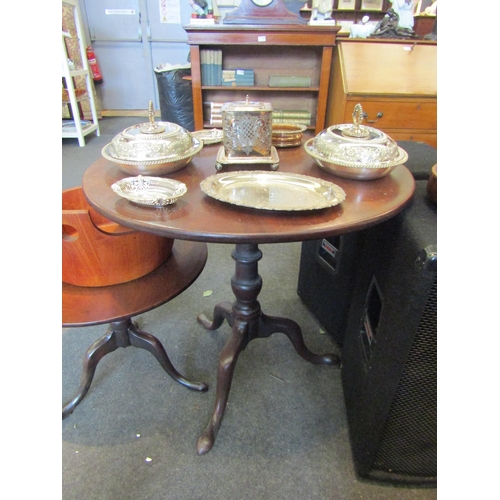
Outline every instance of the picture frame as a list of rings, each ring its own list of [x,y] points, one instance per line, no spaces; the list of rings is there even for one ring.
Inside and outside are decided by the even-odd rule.
[[[423,14],[426,8],[431,6],[433,2],[432,0],[419,0],[416,5],[414,15],[419,15]]]
[[[356,2],[356,0],[338,0],[338,3],[337,10],[355,10]]]
[[[350,33],[350,30],[351,26],[355,24],[354,20],[352,19],[343,19],[341,20],[337,20],[337,26],[341,26],[339,33]]]
[[[383,6],[384,0],[362,0],[360,10],[363,11],[381,11],[383,10]]]

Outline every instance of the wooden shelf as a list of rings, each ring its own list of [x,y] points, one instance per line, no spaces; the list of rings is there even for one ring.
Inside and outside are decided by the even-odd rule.
[[[81,129],[81,131],[78,130],[76,120],[63,120],[62,127],[62,138],[73,138],[78,137],[78,134],[85,136],[94,131],[98,131],[98,125],[91,122],[87,122],[84,120],[80,120],[79,122]]]
[[[202,90],[219,90],[223,89],[225,91],[240,91],[238,90],[252,91],[279,92],[287,91],[290,92],[317,92],[321,89],[318,87],[273,87],[251,86],[202,86]]]
[[[203,102],[227,102],[243,100],[254,92],[258,94],[257,100],[271,102],[273,109],[297,110],[303,109],[309,112],[313,121],[313,129],[318,133],[324,129],[333,50],[340,27],[297,25],[230,25],[198,26],[184,25],[190,47],[193,101],[195,129],[202,130],[210,120],[203,113]],[[254,70],[256,85],[247,87],[207,86],[201,85],[201,68],[200,51],[204,49],[217,49],[222,49],[222,69],[248,68]],[[311,87],[269,87],[267,84],[269,76],[307,76],[311,78]]]
[[[62,32],[62,64],[63,94],[62,103],[69,106],[71,117],[74,123],[74,127],[68,127],[68,121],[63,119],[62,134],[62,138],[77,138],[81,147],[85,146],[85,136],[95,131],[98,136],[100,135],[97,113],[94,97],[94,89],[92,79],[88,65],[86,54],[86,48],[80,9],[77,0],[62,0],[62,4],[72,8],[78,37],[68,37],[68,33]],[[65,39],[77,41],[83,66],[82,68],[74,69],[70,69],[68,58],[68,53]],[[92,116],[90,123],[85,123],[80,117],[80,112],[79,103],[84,100],[89,100]],[[75,88],[74,77],[80,77],[84,78],[86,90],[84,94],[80,95]]]

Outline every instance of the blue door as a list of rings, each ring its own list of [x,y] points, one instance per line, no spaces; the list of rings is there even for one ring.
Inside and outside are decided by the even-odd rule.
[[[89,41],[92,45],[103,77],[103,83],[99,86],[102,108],[106,110],[147,110],[150,99],[154,102],[155,108],[160,109],[154,67],[164,63],[185,65],[188,61],[189,47],[187,43],[187,36],[181,25],[189,23],[191,9],[188,0],[80,0],[82,9],[86,16]]]

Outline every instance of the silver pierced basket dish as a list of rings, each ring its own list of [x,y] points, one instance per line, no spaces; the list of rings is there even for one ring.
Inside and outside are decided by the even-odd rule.
[[[162,175],[174,172],[186,166],[195,154],[203,148],[203,142],[192,136],[185,128],[170,122],[154,122],[154,111],[150,101],[149,112],[149,123],[140,124],[129,127],[113,138],[112,142],[107,144],[102,150],[102,156],[108,160],[118,164],[119,168],[127,174],[138,175]]]
[[[141,205],[156,207],[166,206],[174,203],[187,192],[187,186],[182,182],[172,179],[157,177],[140,176],[134,177],[126,178],[114,183],[111,187],[116,194],[134,203]]]
[[[361,105],[357,104],[354,109],[353,116],[353,124],[333,125],[324,130],[314,138],[307,141],[304,145],[305,150],[321,168],[335,175],[346,178],[362,180],[377,179],[389,174],[395,167],[406,162],[408,155],[396,142],[380,130],[370,127],[361,125],[364,115]]]

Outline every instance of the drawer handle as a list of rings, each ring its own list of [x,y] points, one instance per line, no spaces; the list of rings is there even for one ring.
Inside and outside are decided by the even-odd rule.
[[[383,117],[383,112],[378,112],[376,116],[377,116],[375,120],[370,120],[368,119],[368,115],[365,111],[363,114],[363,115],[367,122],[368,123],[374,123],[378,121],[379,119]]]

